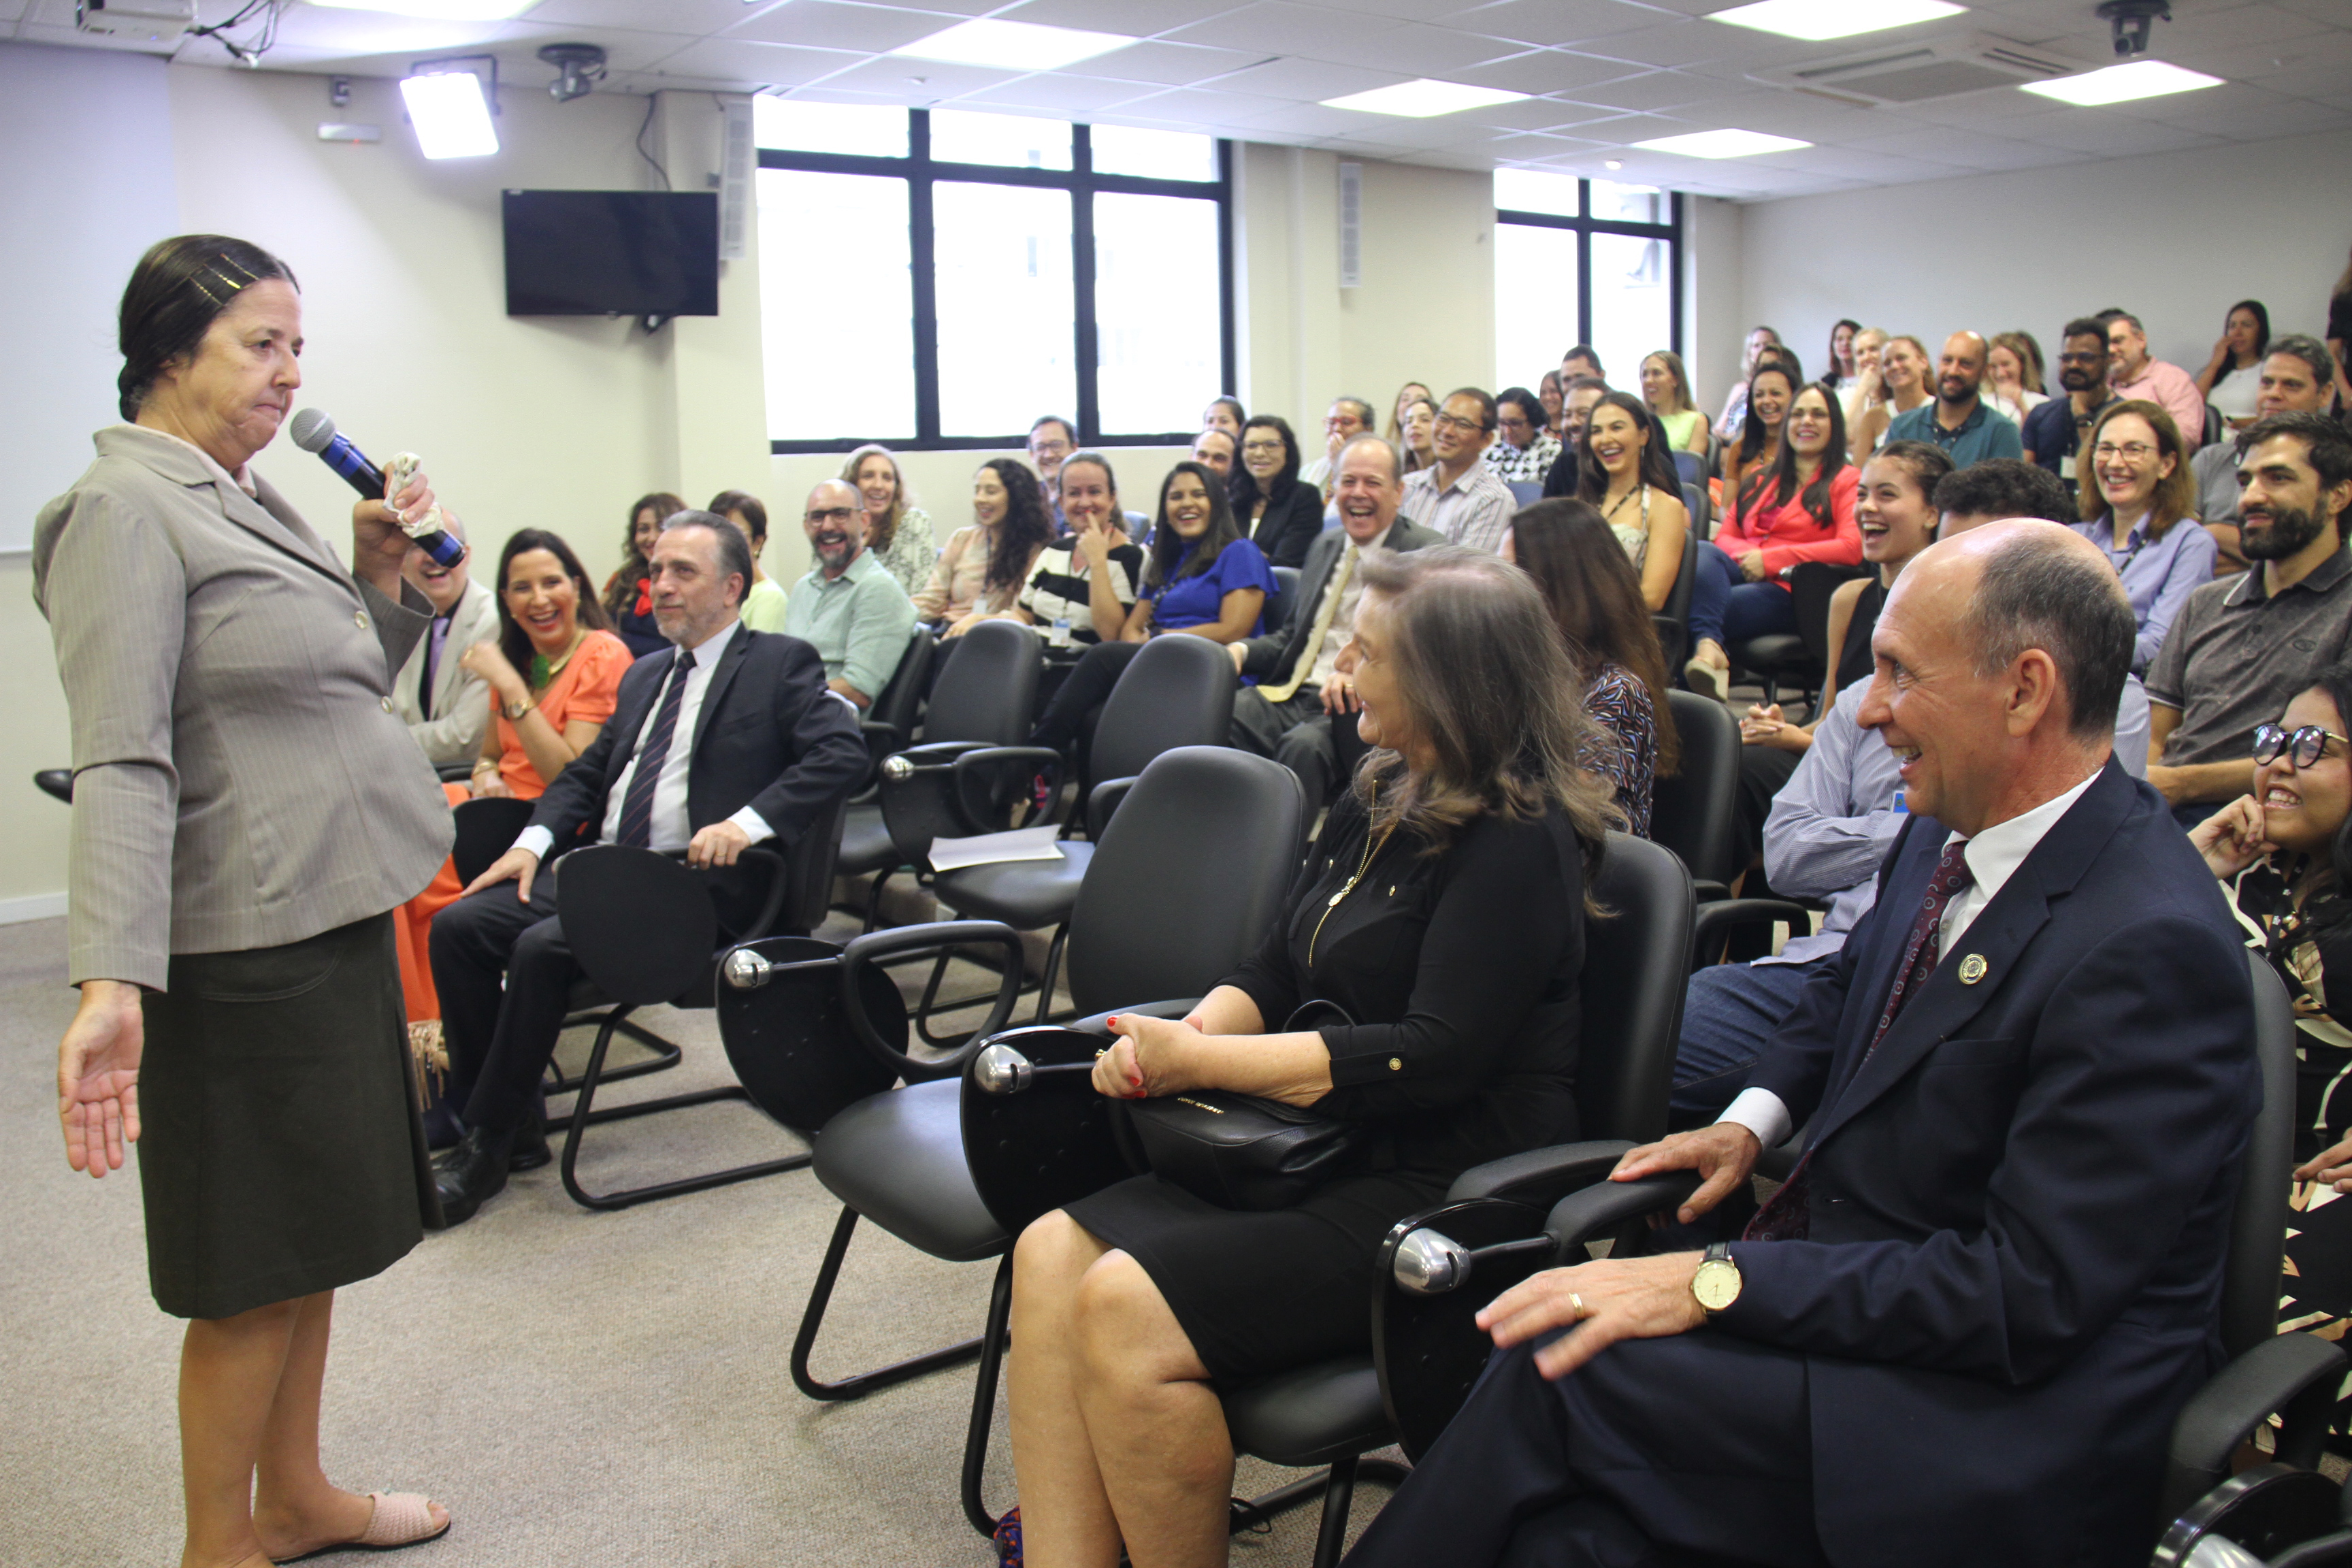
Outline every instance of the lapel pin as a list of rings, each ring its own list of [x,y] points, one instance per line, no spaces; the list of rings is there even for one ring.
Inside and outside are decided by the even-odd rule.
[[[1989,964],[1980,953],[1969,953],[1963,960],[1958,970],[1958,978],[1962,984],[1973,985],[1982,980],[1988,972]]]

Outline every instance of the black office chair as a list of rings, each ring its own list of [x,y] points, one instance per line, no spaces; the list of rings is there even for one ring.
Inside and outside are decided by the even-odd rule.
[[[1678,447],[1672,454],[1680,480],[1686,485],[1703,485],[1706,476],[1706,455]]]
[[[1681,486],[1682,498],[1685,502],[1690,532],[1701,541],[1711,539],[1714,531],[1714,510],[1706,484],[1702,481],[1685,481]]]
[[[1842,584],[1875,568],[1837,566],[1821,563],[1802,563],[1792,568],[1790,579],[1798,630],[1793,633],[1773,633],[1744,641],[1727,650],[1735,670],[1751,672],[1762,685],[1766,705],[1779,703],[1782,682],[1795,683],[1805,695],[1811,719],[1833,654],[1827,645],[1831,598]]]
[[[2202,437],[2199,445],[2200,448],[2216,445],[2233,437],[2218,408],[2210,403],[2204,405],[2203,416]]]
[[[1506,483],[1513,497],[1515,509],[1523,509],[1533,504],[1542,499],[1543,484],[1541,480],[1512,480]]]
[[[984,939],[1011,950],[988,1033],[1008,1016],[1019,972],[1017,934],[1001,923],[972,921],[888,930],[855,939],[842,956],[843,1016],[857,1046],[778,1058],[765,1044],[793,1036],[804,998],[765,984],[774,967],[793,964],[806,945],[770,941],[740,947],[725,964],[719,1022],[740,1076],[762,1109],[789,1127],[814,1135],[816,1176],[845,1205],[810,1295],[790,1359],[794,1384],[812,1400],[845,1400],[978,1355],[982,1363],[966,1440],[961,1491],[966,1517],[983,1536],[996,1527],[980,1492],[1010,1301],[1010,1250],[1014,1234],[980,1199],[967,1159],[960,1074],[982,1044],[977,1034],[943,1057],[908,1056],[903,1007],[894,988],[875,1005],[876,986],[859,980],[879,958]],[[1082,1012],[1151,1005],[1177,1016],[1253,952],[1276,914],[1298,859],[1308,811],[1295,775],[1276,763],[1224,747],[1182,747],[1149,763],[1097,845],[1071,919],[1071,992]],[[1000,1258],[988,1321],[981,1337],[845,1379],[820,1380],[809,1362],[835,1280],[861,1215],[929,1255],[954,1263]],[[838,1084],[804,1093],[799,1080],[862,1049],[882,1077],[866,1095],[836,1109]],[[1090,1063],[1097,1044],[1068,1030],[1042,1029],[1033,1039],[1081,1041],[1075,1058]],[[1125,1174],[1123,1168],[1095,1168],[1105,1181]],[[1043,1159],[1052,1147],[1044,1140],[1027,1148]]]
[[[1278,584],[1276,592],[1266,598],[1262,612],[1262,634],[1271,636],[1282,630],[1295,604],[1300,575],[1300,568],[1286,565],[1275,565],[1270,568]]]
[[[1677,773],[1655,780],[1654,787],[1650,839],[1673,851],[1684,862],[1696,884],[1700,900],[1722,900],[1745,867],[1732,831],[1738,777],[1740,742],[1737,722],[1723,703],[1696,693],[1671,689],[1667,695],[1681,749]]]
[[[881,819],[877,784],[882,761],[911,742],[939,645],[929,633],[917,626],[891,678],[860,722],[867,746],[869,767],[865,785],[849,802],[836,868],[837,876],[875,875],[866,915],[870,931],[880,884],[895,867],[896,852]]]
[[[1689,608],[1695,590],[1700,536],[1696,527],[1686,529],[1678,574],[1664,607],[1652,616],[1664,658],[1665,668],[1670,671],[1680,670],[1687,656]]]

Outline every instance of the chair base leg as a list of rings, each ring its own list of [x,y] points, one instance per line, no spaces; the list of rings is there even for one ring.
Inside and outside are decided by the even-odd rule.
[[[1322,1518],[1313,1561],[1315,1568],[1335,1568],[1344,1547],[1354,1488],[1360,1481],[1371,1480],[1393,1487],[1402,1485],[1412,1467],[1387,1459],[1358,1458],[1339,1461],[1322,1473],[1314,1474],[1249,1500],[1251,1510],[1270,1518],[1319,1499],[1322,1504]]]
[[[815,1378],[809,1369],[809,1358],[858,1219],[856,1210],[844,1206],[812,1290],[791,1352],[790,1370],[794,1385],[809,1399],[824,1402],[853,1400],[875,1391],[981,1356],[983,1341],[975,1338],[860,1374],[829,1382]]]
[[[606,1070],[602,1077],[602,1082],[611,1083],[665,1070],[678,1065],[682,1059],[682,1048],[631,1018],[615,1025],[616,1031],[647,1047],[653,1053],[652,1059]],[[583,1079],[567,1077],[551,1061],[546,1078],[542,1081],[542,1093],[551,1096],[574,1092],[580,1086]],[[597,1014],[591,1012],[567,1016],[562,1026],[567,1029],[600,1020]]]
[[[961,1502],[966,1519],[983,1538],[992,1538],[1000,1520],[987,1510],[982,1490],[1003,1352],[1007,1346],[1013,1256],[1008,1251],[1002,1259],[992,1288],[990,1311],[981,1342],[979,1368],[968,1429],[961,1475]]]
[[[1069,933],[1069,923],[1066,920],[1057,926],[1050,943],[1038,990],[1038,1005],[1034,1019],[1034,1024],[1043,1025],[1050,1021],[1052,1005],[1061,964],[1066,950]]]

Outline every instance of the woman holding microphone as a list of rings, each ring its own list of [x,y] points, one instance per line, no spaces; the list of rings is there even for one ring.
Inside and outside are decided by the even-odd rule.
[[[401,1010],[392,911],[429,880],[451,845],[450,817],[431,770],[394,711],[390,681],[430,619],[425,600],[399,579],[404,532],[433,503],[421,476],[396,498],[354,508],[351,570],[249,464],[290,412],[302,340],[299,298],[290,270],[259,247],[214,235],[161,241],[136,266],[120,307],[121,424],[96,433],[97,460],[37,521],[33,571],[71,710],[75,782],[70,854],[70,977],[82,997],[58,1052],[60,1111],[69,1165],[103,1177],[139,1142],[152,1290],[163,1311],[189,1320],[178,1381],[186,1520],[182,1567],[263,1563],[346,1546],[404,1546],[446,1531],[447,1513],[416,1494],[352,1494],[326,1480],[318,1459],[319,1410],[335,1288],[380,1273],[416,1244],[434,1200]]]

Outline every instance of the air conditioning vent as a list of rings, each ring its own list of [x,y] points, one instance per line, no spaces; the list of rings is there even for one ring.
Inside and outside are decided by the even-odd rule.
[[[1976,35],[1927,45],[1849,56],[1755,73],[1753,79],[1843,101],[1870,106],[1911,104],[2073,74],[2088,67],[2048,49],[1988,35]]]

